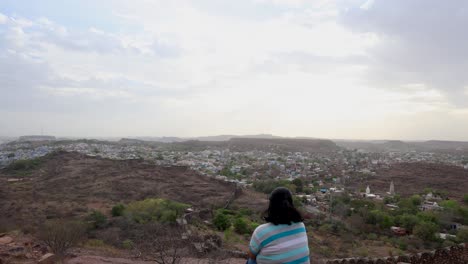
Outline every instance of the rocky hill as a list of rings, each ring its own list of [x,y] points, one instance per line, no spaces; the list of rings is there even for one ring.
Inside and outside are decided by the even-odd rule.
[[[30,167],[23,167],[19,170],[8,168],[0,171],[0,222],[23,226],[33,225],[46,219],[55,218],[71,218],[85,214],[94,209],[108,212],[112,206],[120,202],[124,203],[154,197],[164,198],[189,204],[198,208],[210,208],[214,206],[223,206],[231,196],[236,187],[230,183],[214,180],[183,167],[162,167],[149,164],[141,160],[132,160],[118,161],[86,156],[76,153],[59,152],[42,158]]]

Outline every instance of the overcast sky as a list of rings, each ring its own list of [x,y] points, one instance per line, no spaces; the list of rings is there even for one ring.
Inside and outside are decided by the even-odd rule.
[[[173,0],[41,0],[1,0],[0,5],[0,136],[13,136],[44,133],[59,136],[188,136],[269,133],[284,136],[303,136],[327,138],[379,139],[429,139],[468,140],[468,1],[412,0],[348,0],[344,1],[302,0]]]

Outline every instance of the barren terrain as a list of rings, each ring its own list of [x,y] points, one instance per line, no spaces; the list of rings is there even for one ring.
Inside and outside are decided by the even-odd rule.
[[[362,183],[353,183],[356,187],[365,188],[368,183],[372,192],[383,193],[389,191],[390,181],[394,182],[396,192],[401,195],[406,196],[423,192],[425,188],[430,188],[441,191],[446,191],[450,198],[461,199],[468,188],[468,171],[460,167],[448,165],[431,163],[401,163],[392,165],[387,169],[381,169],[377,171],[376,176],[372,176]]]
[[[132,201],[153,197],[159,197],[189,204],[199,209],[223,206],[231,196],[236,187],[229,183],[215,180],[199,174],[184,167],[162,167],[149,164],[141,160],[134,160],[118,161],[86,156],[80,154],[62,152],[43,158],[39,166],[25,175],[19,175],[7,170],[0,171],[0,210],[2,214],[0,221],[14,223],[18,226],[25,226],[39,223],[48,218],[69,217],[74,217],[86,214],[93,209],[97,209],[105,213],[109,212],[111,207],[120,202],[126,203]],[[245,190],[241,196],[243,206],[262,207],[263,203],[259,201],[243,198],[242,195],[249,195]]]

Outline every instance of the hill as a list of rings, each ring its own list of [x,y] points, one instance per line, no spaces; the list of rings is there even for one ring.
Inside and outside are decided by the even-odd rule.
[[[202,141],[194,140],[182,142],[174,142],[167,146],[176,150],[201,150],[209,148],[214,149],[224,149],[228,148],[232,151],[251,151],[282,152],[302,152],[325,153],[333,152],[339,150],[339,148],[336,144],[329,140],[309,139],[287,138],[232,138],[227,141]]]
[[[86,156],[76,153],[59,152],[42,158],[27,166],[10,167],[0,171],[0,202],[1,220],[23,226],[34,225],[49,218],[74,217],[86,214],[94,208],[108,213],[110,208],[120,202],[126,203],[151,197],[159,197],[189,204],[198,208],[210,208],[214,206],[223,206],[231,196],[236,187],[230,183],[214,180],[183,167],[162,167],[149,164],[141,160],[130,160],[118,161]]]

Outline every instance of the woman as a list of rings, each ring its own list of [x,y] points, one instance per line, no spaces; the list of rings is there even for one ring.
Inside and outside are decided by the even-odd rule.
[[[250,243],[249,250],[249,259],[246,264],[256,263],[261,264],[275,264],[280,263],[295,264],[310,263],[309,254],[308,241],[305,227],[303,223],[303,219],[299,211],[294,207],[291,193],[287,188],[279,187],[272,192],[269,199],[269,205],[264,218],[267,223],[261,225],[254,230]]]

